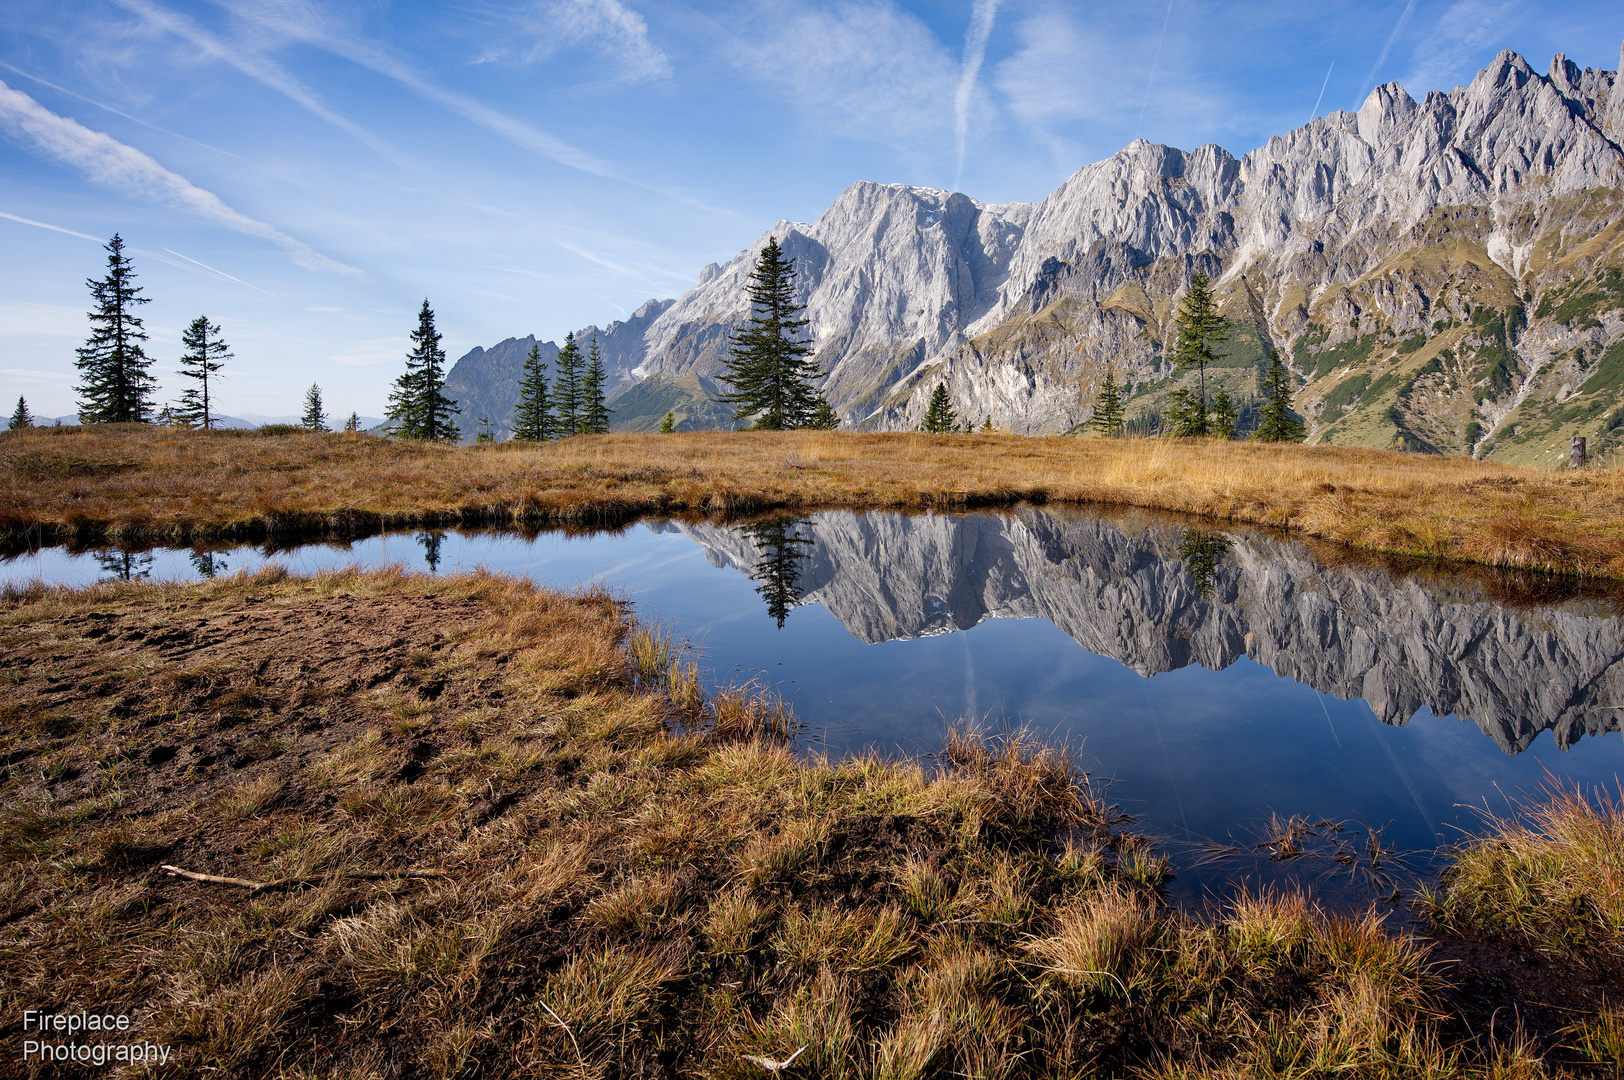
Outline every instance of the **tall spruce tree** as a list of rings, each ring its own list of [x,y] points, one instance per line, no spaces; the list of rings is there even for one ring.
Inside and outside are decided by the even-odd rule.
[[[596,335],[590,341],[586,367],[581,380],[578,431],[583,434],[608,434],[611,410],[606,407],[604,387],[606,376]]]
[[[1176,314],[1178,333],[1172,357],[1181,373],[1194,368],[1198,373],[1198,387],[1194,396],[1186,399],[1174,433],[1183,436],[1207,436],[1211,430],[1205,386],[1205,368],[1219,358],[1215,347],[1229,338],[1229,324],[1217,311],[1207,275],[1197,271],[1192,277],[1190,287]]]
[[[581,422],[581,401],[582,355],[571,331],[566,336],[565,344],[560,348],[555,365],[554,398],[557,411],[557,429],[560,435],[566,437],[578,433]]]
[[[129,259],[124,256],[122,236],[115,234],[104,248],[109,252],[107,277],[87,280],[96,308],[88,314],[92,331],[84,346],[78,348],[76,365],[81,373],[79,412],[82,423],[145,422],[151,411],[151,398],[157,382],[147,371],[152,362],[145,354],[141,343],[147,340],[142,321],[135,313],[137,306],[151,301],[140,295],[142,288],[133,284],[135,276]]]
[[[1114,373],[1108,369],[1101,387],[1089,425],[1103,436],[1114,437],[1121,434],[1124,421],[1124,408],[1121,393],[1114,378]]]
[[[538,344],[533,342],[521,370],[520,399],[517,403],[512,437],[519,441],[545,441],[554,435],[554,420]]]
[[[1276,351],[1262,381],[1265,403],[1259,413],[1259,424],[1252,437],[1256,440],[1267,442],[1302,442],[1305,437],[1304,423],[1292,408],[1292,379]]]
[[[948,390],[943,382],[939,382],[933,392],[920,431],[928,433],[950,433],[957,430],[958,415],[952,404]]]
[[[324,410],[320,386],[313,383],[307,391],[304,400],[304,412],[301,419],[301,426],[307,430],[315,432],[326,432],[331,430],[327,424],[327,416]]]
[[[817,411],[818,396],[810,382],[822,375],[816,362],[810,358],[814,346],[802,336],[810,321],[802,317],[805,307],[795,302],[793,259],[786,258],[775,237],[770,237],[751,274],[747,291],[750,313],[745,325],[731,334],[726,373],[719,377],[733,387],[715,400],[733,405],[740,420],[754,417],[755,430],[787,430],[808,426]]]
[[[397,437],[432,441],[455,442],[460,438],[460,429],[451,416],[459,411],[458,404],[444,394],[444,372],[445,352],[440,348],[441,336],[436,330],[434,313],[425,298],[419,314],[419,326],[411,335],[415,347],[407,354],[407,371],[398,378],[389,398],[388,420],[390,429]]]
[[[19,395],[17,406],[10,419],[8,430],[17,430],[34,426],[34,419],[26,404],[24,397]]]
[[[211,323],[205,315],[200,315],[192,321],[182,335],[182,342],[185,350],[179,360],[179,375],[199,383],[182,391],[176,415],[187,426],[212,430],[215,421],[210,390],[210,377],[217,377],[224,360],[233,358],[228,346],[220,337],[221,327]]]

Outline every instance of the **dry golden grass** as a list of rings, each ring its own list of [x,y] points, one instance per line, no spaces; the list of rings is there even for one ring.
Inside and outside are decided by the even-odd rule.
[[[601,592],[563,595],[483,573],[445,578],[351,572],[300,579],[272,571],[189,586],[126,583],[71,590],[36,588],[0,597],[0,926],[0,1041],[20,1047],[23,1009],[52,1005],[136,1014],[134,1037],[175,1048],[163,1075],[649,1078],[765,1076],[750,1059],[800,1057],[785,1075],[847,1078],[1169,1076],[1543,1077],[1561,1074],[1505,1031],[1486,1040],[1451,1025],[1446,969],[1433,968],[1425,945],[1368,917],[1330,915],[1300,896],[1248,895],[1202,919],[1168,910],[1154,887],[1165,870],[1114,818],[1064,756],[1017,733],[997,738],[952,731],[940,770],[870,757],[836,763],[801,758],[786,743],[787,709],[739,690],[703,694],[677,651]],[[1564,1017],[1567,1056],[1604,1067],[1621,1053],[1616,1007]],[[263,884],[259,889],[169,877],[163,865]]]
[[[1624,472],[1613,468],[1572,475],[1444,457],[1342,448],[1162,440],[1106,440],[975,435],[863,434],[817,432],[583,436],[539,445],[511,443],[461,448],[390,441],[368,436],[207,432],[111,425],[100,427],[25,430],[0,434],[0,532],[14,543],[104,539],[185,541],[216,537],[364,531],[393,525],[493,525],[615,522],[646,513],[732,513],[777,508],[960,508],[1046,500],[1152,508],[1270,526],[1377,551],[1624,578]]]

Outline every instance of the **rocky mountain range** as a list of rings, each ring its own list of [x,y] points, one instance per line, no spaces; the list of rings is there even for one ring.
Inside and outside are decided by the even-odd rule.
[[[1272,351],[1285,358],[1299,381],[1296,402],[1314,441],[1441,452],[1550,465],[1573,433],[1590,437],[1592,453],[1612,454],[1624,440],[1624,83],[1615,72],[1579,68],[1559,54],[1543,74],[1508,50],[1465,86],[1415,99],[1395,82],[1375,88],[1358,112],[1331,112],[1239,158],[1212,144],[1189,152],[1138,140],[1106,160],[1082,168],[1039,203],[984,204],[962,194],[902,185],[853,184],[812,224],[781,221],[725,266],[706,266],[695,288],[600,331],[620,393],[647,384],[619,413],[617,427],[649,430],[648,402],[663,402],[690,426],[721,426],[701,382],[721,373],[728,332],[745,317],[744,281],[770,235],[794,258],[828,397],[848,426],[884,430],[917,428],[935,384],[944,382],[964,417],[1029,435],[1070,432],[1089,417],[1105,371],[1130,387],[1129,416],[1135,431],[1157,431],[1165,395],[1182,381],[1165,359],[1175,307],[1196,270],[1212,276],[1232,332],[1216,381],[1244,401],[1257,396],[1259,372]],[[511,415],[506,355],[528,348],[528,338],[468,354],[452,372],[460,393],[492,396],[496,419]]]
[[[1146,677],[1196,663],[1216,672],[1244,656],[1337,699],[1364,699],[1383,723],[1404,724],[1422,707],[1473,721],[1508,754],[1523,751],[1546,729],[1564,749],[1583,736],[1618,731],[1624,697],[1624,622],[1610,599],[1547,604],[1503,604],[1470,578],[1399,578],[1379,567],[1320,562],[1306,546],[1251,532],[1222,534],[1203,583],[1184,529],[1131,515],[1115,520],[1079,512],[1059,513],[1028,508],[1005,516],[820,512],[790,529],[799,566],[792,592],[799,603],[820,603],[855,637],[868,644],[966,629],[993,618],[1045,618],[1094,654],[1112,658]],[[762,532],[714,524],[673,522],[662,527],[683,533],[704,547],[710,562],[756,577],[783,559],[763,550]]]

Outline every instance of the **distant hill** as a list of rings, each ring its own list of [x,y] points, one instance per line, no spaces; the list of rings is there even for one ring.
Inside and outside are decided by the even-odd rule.
[[[715,381],[690,372],[675,378],[660,375],[632,384],[609,402],[612,411],[611,430],[630,432],[656,432],[669,411],[674,417],[674,429],[678,431],[732,430],[737,426],[732,406],[717,403],[714,398],[722,389]]]

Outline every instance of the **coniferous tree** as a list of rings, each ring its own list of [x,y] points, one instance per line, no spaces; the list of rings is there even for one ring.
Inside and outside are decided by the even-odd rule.
[[[352,411],[351,416],[345,421],[344,430],[345,433],[354,434],[359,432],[359,417],[357,412]]]
[[[732,333],[726,373],[720,377],[734,388],[715,400],[733,405],[739,419],[755,418],[755,430],[788,430],[807,426],[817,410],[818,397],[810,382],[822,375],[811,355],[813,345],[802,336],[810,321],[802,317],[804,306],[795,303],[793,260],[785,257],[775,238],[770,238],[752,271],[747,291],[751,312],[744,326]]]
[[[611,411],[605,405],[604,385],[606,378],[597,338],[595,334],[590,342],[586,367],[581,379],[580,396],[578,410],[578,431],[583,434],[603,434],[609,432],[609,419]]]
[[[1212,435],[1217,438],[1227,440],[1234,439],[1239,413],[1238,407],[1227,391],[1221,388],[1214,396],[1212,416]]]
[[[754,543],[758,556],[751,575],[758,584],[757,591],[766,603],[769,614],[781,630],[788,614],[803,599],[804,591],[799,584],[801,565],[810,555],[814,542],[801,531],[810,526],[810,519],[796,518],[760,522],[743,527],[742,532]]]
[[[1227,321],[1217,312],[1208,277],[1204,273],[1198,272],[1192,276],[1190,288],[1176,314],[1178,333],[1172,358],[1181,372],[1195,369],[1198,373],[1198,390],[1192,398],[1187,395],[1174,433],[1183,436],[1206,436],[1211,430],[1205,387],[1205,368],[1219,358],[1214,348],[1230,337]]]
[[[1124,409],[1121,393],[1115,381],[1113,372],[1108,370],[1100,390],[1093,415],[1088,424],[1103,436],[1111,437],[1121,435],[1124,422]]]
[[[19,395],[17,406],[10,419],[8,430],[16,430],[34,426],[34,419],[26,404],[24,397]]]
[[[1268,442],[1302,442],[1306,436],[1303,422],[1292,409],[1292,378],[1276,352],[1263,379],[1265,403],[1260,412],[1259,426],[1253,434],[1255,440]]]
[[[324,411],[320,386],[313,383],[306,393],[304,401],[304,412],[301,418],[301,426],[307,430],[315,432],[331,431],[326,422],[327,416]]]
[[[989,412],[980,428],[978,433],[987,434],[991,434],[997,432]]]
[[[520,399],[517,404],[512,437],[520,441],[545,441],[554,435],[554,421],[538,345],[533,342],[522,369],[520,384]]]
[[[674,411],[668,411],[662,420],[659,427],[659,433],[673,433],[675,426]]]
[[[451,416],[460,410],[456,403],[444,394],[444,351],[440,348],[441,336],[435,328],[434,314],[426,298],[419,313],[419,326],[411,335],[415,347],[407,354],[407,371],[396,380],[396,389],[390,393],[388,418],[391,430],[397,437],[433,441],[457,442],[461,432]]]
[[[212,430],[215,418],[210,391],[210,380],[223,367],[223,361],[234,356],[220,336],[221,328],[202,314],[192,321],[181,336],[185,350],[180,358],[179,374],[200,384],[182,391],[177,413],[186,426]]]
[[[581,421],[581,395],[582,359],[579,347],[571,331],[566,336],[565,345],[560,348],[555,365],[554,398],[557,414],[556,428],[561,437],[565,437],[578,433]]]
[[[86,280],[97,308],[89,313],[92,329],[86,344],[78,349],[76,365],[81,373],[79,412],[82,423],[145,422],[151,410],[151,397],[157,381],[146,371],[152,362],[145,354],[141,343],[147,340],[142,321],[135,313],[137,305],[150,302],[133,283],[135,275],[129,259],[124,256],[122,238],[117,233],[104,248],[109,252],[107,277]]]
[[[820,394],[817,398],[815,407],[806,425],[809,429],[826,430],[837,430],[841,422],[839,417],[827,400]]]
[[[943,382],[939,382],[933,393],[920,430],[927,433],[949,433],[956,430],[958,423],[958,414],[953,408],[948,390]]]

